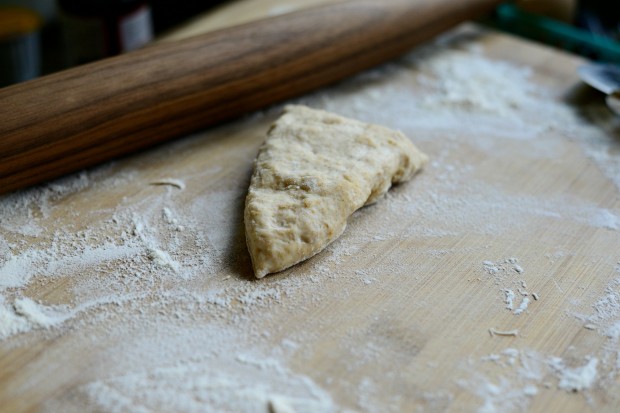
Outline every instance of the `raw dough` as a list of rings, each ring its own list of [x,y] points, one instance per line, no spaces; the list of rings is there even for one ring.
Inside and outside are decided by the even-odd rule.
[[[358,209],[374,202],[386,192],[392,184],[408,180],[426,164],[428,158],[415,147],[402,133],[379,126],[368,124],[304,106],[287,106],[284,113],[271,128],[266,141],[260,149],[254,167],[254,171],[246,200],[244,217],[247,243],[256,277],[261,278],[267,274],[283,270],[318,253],[343,233],[349,216]]]

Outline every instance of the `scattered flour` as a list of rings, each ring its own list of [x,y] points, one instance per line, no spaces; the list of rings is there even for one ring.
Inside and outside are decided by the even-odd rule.
[[[532,350],[520,350],[513,348],[507,348],[499,354],[492,354],[482,357],[477,361],[470,361],[464,368],[467,373],[465,378],[458,380],[459,385],[471,392],[481,399],[482,403],[477,412],[482,413],[501,411],[506,412],[513,412],[526,411],[533,398],[543,390],[552,387],[553,383],[548,381],[550,376],[555,376],[558,381],[554,384],[558,389],[573,392],[581,392],[588,391],[596,384],[598,377],[597,370],[598,360],[590,357],[583,366],[575,367],[568,367],[562,358],[554,356],[545,356]]]
[[[528,307],[530,301],[528,297],[524,297],[521,302],[521,303],[517,309],[515,309],[513,313],[516,315],[518,315],[524,312]]]
[[[179,363],[169,367],[161,367],[141,373],[133,373],[87,384],[80,389],[99,408],[110,413],[166,411],[205,412],[205,406],[209,406],[209,411],[225,411],[245,413],[266,413],[270,408],[272,412],[283,413],[291,412],[326,413],[335,412],[335,406],[328,393],[318,387],[306,377],[291,373],[277,361],[271,360],[267,363],[262,358],[259,366],[228,359],[224,356],[218,354],[218,359],[199,360]]]
[[[617,332],[620,328],[620,276],[608,284],[604,291],[603,295],[598,298],[592,306],[594,310],[593,314],[574,313],[574,316],[582,321],[585,326],[591,326],[591,329],[596,329],[600,331],[613,341],[613,343],[617,343],[620,336]],[[615,270],[620,275],[620,264]]]
[[[513,118],[519,113],[518,109],[528,102],[535,93],[534,86],[529,80],[532,75],[532,69],[525,67],[519,67],[506,62],[479,57],[472,49],[465,51],[454,51],[445,55],[440,59],[420,60],[419,66],[425,75],[420,76],[420,81],[437,91],[425,98],[422,104],[431,108],[451,106],[460,110],[479,112]],[[430,73],[431,79],[427,78],[426,73]],[[499,71],[503,76],[496,76]]]
[[[599,362],[597,358],[591,358],[584,366],[573,368],[567,368],[564,364],[563,360],[559,358],[553,358],[549,360],[550,366],[554,369],[559,379],[558,387],[563,390],[570,391],[581,391],[591,388],[597,377],[597,366]]]
[[[614,341],[617,341],[620,337],[620,320],[617,320],[603,331],[606,336]]]
[[[511,270],[520,274],[524,272],[524,269],[517,263],[519,259],[512,257],[506,259],[495,262],[490,260],[486,260],[482,262],[484,270],[489,274],[494,276],[503,278],[510,275],[508,270]]]
[[[170,267],[174,272],[179,272],[179,264],[172,260],[168,253],[159,249],[155,248],[149,248],[147,251],[149,259],[151,259],[156,265],[164,267]]]
[[[0,340],[4,339],[13,335],[31,330],[33,327],[26,317],[21,316],[18,314],[13,306],[9,306],[4,302],[4,298],[0,295]]]
[[[495,383],[490,381],[483,377],[479,377],[480,382],[476,386],[472,388],[469,383],[461,381],[460,384],[465,388],[470,390],[483,401],[483,405],[478,409],[478,413],[485,413],[521,411],[525,410],[530,401],[530,398],[536,395],[536,388],[530,385],[525,385],[521,387],[504,378],[500,378],[499,382]]]
[[[593,226],[610,229],[611,230],[620,230],[620,217],[616,216],[609,210],[604,209],[592,217],[591,222]]]
[[[482,262],[483,268],[485,272],[493,277],[496,283],[509,283],[514,286],[513,288],[517,290],[521,297],[521,300],[517,308],[515,308],[515,300],[517,296],[513,289],[508,287],[501,289],[504,297],[505,308],[513,312],[514,315],[519,315],[525,312],[528,308],[530,304],[530,294],[527,290],[527,284],[525,280],[514,278],[514,273],[521,275],[524,273],[523,267],[518,264],[519,259],[512,257],[497,261],[486,260]],[[532,298],[537,301],[539,298],[538,294],[532,293]]]
[[[593,311],[590,315],[574,311],[573,316],[582,322],[585,329],[599,334],[607,339],[606,344],[596,358],[591,358],[585,366],[572,372],[585,378],[583,382],[573,380],[573,373],[569,374],[566,379],[567,387],[576,387],[589,385],[588,377],[599,369],[602,376],[602,386],[612,389],[614,396],[618,394],[617,380],[620,375],[620,354],[618,347],[620,340],[620,276],[618,276],[606,286],[601,296],[595,299],[592,307]],[[620,262],[615,267],[616,274],[620,275]],[[620,399],[612,398],[617,404]]]
[[[48,328],[60,325],[66,320],[74,316],[75,313],[59,306],[47,306],[39,304],[28,298],[17,298],[12,305],[8,305],[4,302],[4,298],[0,295],[0,341],[15,334],[29,331],[35,329]]]

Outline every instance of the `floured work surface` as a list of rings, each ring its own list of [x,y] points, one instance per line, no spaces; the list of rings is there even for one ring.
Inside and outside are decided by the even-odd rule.
[[[243,236],[242,211],[254,157],[280,107],[119,162],[0,199],[0,411],[115,412],[156,411],[314,412],[483,411],[614,411],[620,403],[620,154],[619,121],[604,108],[601,97],[580,86],[575,74],[578,59],[501,35],[468,31],[334,87],[295,101],[405,132],[432,161],[416,179],[393,189],[383,201],[355,213],[342,237],[317,256],[275,276],[254,280]]]

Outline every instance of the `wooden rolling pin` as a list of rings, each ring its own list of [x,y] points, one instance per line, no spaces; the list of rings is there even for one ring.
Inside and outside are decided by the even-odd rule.
[[[354,0],[309,9],[213,32],[176,42],[162,43],[130,53],[89,64],[0,90],[0,194],[51,179],[158,143],[316,89],[393,58],[463,21],[478,17],[495,7],[499,0]]]

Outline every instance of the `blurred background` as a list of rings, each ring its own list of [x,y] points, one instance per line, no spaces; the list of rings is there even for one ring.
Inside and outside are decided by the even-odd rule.
[[[137,49],[153,41],[172,29],[225,2],[221,0],[205,1],[171,0],[0,0],[0,87],[27,80],[77,65]],[[493,15],[481,23],[582,55],[594,60],[620,63],[620,8],[613,0],[523,0],[518,2],[508,2],[500,6]]]

